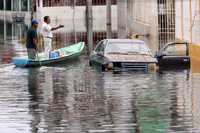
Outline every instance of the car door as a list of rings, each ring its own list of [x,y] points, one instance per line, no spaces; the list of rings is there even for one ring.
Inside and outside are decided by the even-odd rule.
[[[161,54],[161,58],[160,59],[159,64],[164,65],[173,65],[177,66],[178,65],[183,66],[188,65],[189,61],[188,50],[188,44],[186,43],[172,43],[165,47]]]

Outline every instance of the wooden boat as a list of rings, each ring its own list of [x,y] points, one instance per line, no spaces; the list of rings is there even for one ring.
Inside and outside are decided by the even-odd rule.
[[[84,48],[85,45],[84,42],[79,42],[79,43],[72,45],[59,49],[55,50],[50,52],[49,57],[50,58],[45,57],[44,54],[45,53],[41,53],[36,56],[37,58],[34,60],[29,60],[28,57],[29,56],[15,57],[12,59],[13,65],[14,63],[16,67],[30,67],[45,66],[60,63],[62,63],[69,60],[74,58],[79,57]]]

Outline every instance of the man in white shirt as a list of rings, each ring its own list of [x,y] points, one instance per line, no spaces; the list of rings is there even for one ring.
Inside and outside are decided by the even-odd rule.
[[[56,27],[52,27],[49,25],[51,21],[49,16],[45,16],[44,19],[44,21],[42,25],[41,31],[44,38],[44,49],[45,55],[48,59],[49,57],[49,52],[51,51],[52,47],[52,42],[53,36],[52,31],[65,27],[62,25],[60,25]]]

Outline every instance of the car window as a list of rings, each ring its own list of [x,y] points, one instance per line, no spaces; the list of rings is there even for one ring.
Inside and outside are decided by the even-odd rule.
[[[150,54],[150,50],[149,49],[144,43],[145,42],[112,42],[108,43],[108,44],[105,50],[105,52],[108,54],[117,53],[121,54],[119,53],[124,54],[148,54],[148,55]]]
[[[164,53],[169,56],[183,56],[187,55],[187,48],[186,44],[173,44],[169,45],[169,46],[165,48]]]
[[[95,52],[100,53],[98,52],[103,52],[104,50],[104,41],[102,41],[98,43],[96,47]]]

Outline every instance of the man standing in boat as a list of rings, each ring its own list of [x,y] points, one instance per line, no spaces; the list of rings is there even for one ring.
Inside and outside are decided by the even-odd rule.
[[[56,27],[52,27],[49,25],[51,21],[49,16],[45,16],[44,18],[44,22],[43,22],[41,30],[44,40],[44,49],[45,55],[48,59],[49,57],[49,52],[51,51],[52,47],[52,42],[53,36],[52,31],[65,27],[62,25],[60,25]]]
[[[31,21],[31,27],[28,29],[27,34],[27,44],[26,44],[28,56],[29,59],[34,60],[36,59],[37,45],[37,35],[38,21],[34,19]]]

